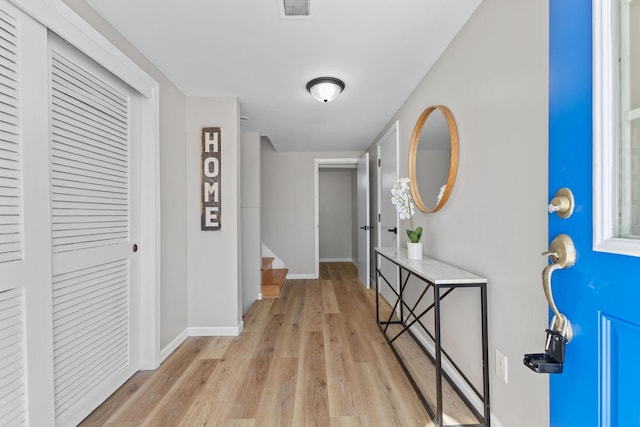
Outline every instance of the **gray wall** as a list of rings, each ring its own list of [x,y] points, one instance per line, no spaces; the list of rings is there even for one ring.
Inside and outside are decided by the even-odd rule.
[[[188,314],[189,326],[193,328],[202,328],[196,333],[205,334],[229,334],[238,328],[242,320],[242,311],[240,215],[240,149],[239,106],[237,98],[221,98],[187,97],[187,183],[183,190],[187,195],[187,229],[188,243],[187,274],[189,310]],[[222,127],[222,137],[221,196],[223,202],[221,216],[221,229],[217,231],[201,231],[201,165],[201,128],[211,126]]]
[[[448,203],[438,214],[417,214],[416,223],[425,227],[423,240],[426,254],[487,277],[489,286],[489,333],[492,410],[504,426],[537,427],[549,425],[548,376],[534,374],[522,364],[522,354],[543,351],[548,312],[541,287],[541,272],[546,262],[539,254],[547,247],[547,162],[548,140],[548,3],[523,0],[485,0],[393,119],[399,120],[400,154],[400,176],[407,176],[409,139],[415,122],[423,109],[432,104],[444,104],[450,108],[457,122],[460,140],[460,161],[457,181]],[[467,310],[473,306],[473,298],[460,296],[445,303],[449,314],[444,320],[450,327],[444,338],[447,350],[462,356],[463,364],[469,364],[465,354],[475,351],[477,326]],[[494,351],[496,347],[508,356],[509,384],[494,376]],[[369,150],[375,157],[375,145]],[[478,367],[472,377],[477,378]]]
[[[162,189],[161,196],[161,308],[160,318],[161,330],[161,349],[166,346],[187,328],[186,259],[187,246],[186,237],[186,166],[185,159],[186,97],[150,62],[144,57],[109,24],[88,5],[85,0],[62,0],[92,26],[100,32],[159,83],[160,93],[160,185]]]
[[[365,224],[358,224],[358,204],[357,173],[357,169],[351,169],[351,196],[352,194],[351,202],[352,224],[351,233],[352,245],[352,249],[351,258],[357,265],[358,259],[358,242],[359,226],[363,225]]]
[[[353,241],[352,237],[354,225],[353,218],[353,201],[355,194],[352,193],[352,169],[321,169],[319,173],[319,221],[320,225],[319,242],[319,255],[320,261],[327,260],[352,260],[353,248]]]
[[[242,310],[245,314],[256,300],[261,290],[261,226],[261,139],[259,133],[243,131],[241,139],[241,196],[242,272]]]
[[[262,229],[263,243],[271,249],[284,263],[290,274],[299,275],[315,275],[314,257],[315,245],[314,214],[314,158],[359,158],[363,153],[347,152],[332,153],[302,152],[276,152],[267,138],[262,138]]]

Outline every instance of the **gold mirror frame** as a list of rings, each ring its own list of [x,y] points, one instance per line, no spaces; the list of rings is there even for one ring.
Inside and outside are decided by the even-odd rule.
[[[457,174],[459,155],[459,143],[457,127],[455,120],[450,110],[446,107],[442,105],[436,105],[428,107],[424,110],[416,122],[411,139],[409,151],[409,175],[412,197],[417,208],[423,212],[428,213],[433,213],[439,211],[446,203],[453,189]],[[421,198],[416,174],[417,166],[417,154],[420,141],[420,137],[425,123],[430,114],[435,110],[439,110],[443,115],[447,124],[449,131],[451,151],[449,172],[444,193],[434,208],[430,209],[426,206]]]

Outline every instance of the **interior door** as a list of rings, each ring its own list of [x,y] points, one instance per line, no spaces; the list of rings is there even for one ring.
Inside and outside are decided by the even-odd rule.
[[[50,156],[52,231],[51,254],[52,263],[54,372],[56,424],[61,425],[75,425],[138,370],[137,303],[137,270],[135,237],[137,233],[138,168],[136,164],[136,128],[137,102],[129,88],[67,43],[52,35],[50,42],[50,71],[51,75],[50,106]]]
[[[357,264],[358,262],[358,277],[361,283],[369,290],[370,284],[369,278],[370,266],[370,210],[369,177],[369,154],[365,153],[358,161],[357,166],[357,197],[358,237]]]
[[[50,425],[53,418],[53,390],[51,330],[50,280],[51,276],[50,247],[49,200],[46,190],[46,173],[48,166],[47,138],[48,134],[46,97],[47,89],[47,29],[6,1],[0,0],[0,7],[0,422],[0,426],[27,425]]]
[[[550,376],[550,423],[552,427],[627,426],[640,426],[640,406],[637,401],[640,372],[636,361],[640,350],[640,281],[640,258],[596,251],[592,249],[594,200],[593,175],[593,141],[592,12],[592,0],[550,0],[549,194],[550,199],[560,187],[569,187],[574,193],[576,204],[573,215],[565,220],[553,214],[549,219],[549,239],[565,232],[574,240],[578,259],[573,267],[553,273],[552,288],[558,309],[566,315],[573,326],[574,338],[567,346],[563,373]],[[541,343],[543,338],[543,325],[541,325]]]
[[[398,230],[399,220],[394,206],[391,202],[391,189],[398,176],[398,160],[397,127],[395,124],[381,140],[378,146],[378,205],[379,210],[378,237],[378,247],[393,247],[398,246]],[[397,266],[385,259],[378,256],[378,266],[384,276],[395,290],[398,291],[397,279],[398,273]],[[380,279],[379,291],[384,298],[392,304],[396,301],[395,293]]]

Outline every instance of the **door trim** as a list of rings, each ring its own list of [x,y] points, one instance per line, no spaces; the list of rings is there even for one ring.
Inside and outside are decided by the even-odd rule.
[[[159,108],[159,84],[113,44],[60,0],[8,0],[15,6],[38,21],[123,81],[141,94],[140,150],[146,160],[141,165],[140,178],[141,182],[160,183]],[[140,317],[139,326],[140,347],[139,367],[144,370],[157,368],[160,363],[160,238],[161,234],[160,213],[160,186],[151,184],[140,196],[141,219],[139,240],[140,286]]]
[[[376,173],[377,183],[377,218],[376,222],[377,234],[376,243],[378,247],[381,245],[382,233],[380,226],[379,220],[381,212],[381,176],[380,172],[381,150],[381,142],[386,140],[391,133],[395,131],[396,133],[396,175],[399,175],[399,147],[400,143],[399,136],[399,122],[397,119],[384,133],[381,138],[378,139],[376,143],[377,167]],[[396,215],[396,225],[399,229],[400,225],[399,217]],[[400,245],[399,242],[400,233],[398,233],[396,239],[396,246]]]
[[[315,229],[314,236],[315,243],[314,248],[314,278],[319,278],[319,195],[319,171],[321,167],[326,168],[356,168],[359,158],[320,158],[318,159],[314,159],[314,225]]]

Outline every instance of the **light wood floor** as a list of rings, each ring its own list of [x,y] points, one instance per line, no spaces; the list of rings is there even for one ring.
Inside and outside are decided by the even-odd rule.
[[[428,416],[376,324],[374,292],[365,290],[358,282],[354,266],[349,263],[322,263],[320,280],[289,280],[282,298],[258,301],[244,319],[244,332],[238,337],[191,337],[155,371],[144,371],[136,374],[83,422],[80,426],[223,426],[227,427],[284,426],[321,426],[340,427],[363,426],[396,427],[431,426]]]

